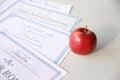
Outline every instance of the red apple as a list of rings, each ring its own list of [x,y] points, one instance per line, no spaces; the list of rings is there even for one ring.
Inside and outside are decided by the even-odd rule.
[[[97,43],[97,39],[95,33],[86,28],[82,27],[80,27],[76,29],[71,32],[69,40],[69,44],[72,51],[77,54],[87,55],[88,54],[95,49]]]

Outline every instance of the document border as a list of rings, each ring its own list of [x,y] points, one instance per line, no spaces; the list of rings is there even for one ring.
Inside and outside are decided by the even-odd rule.
[[[14,13],[11,13],[11,14],[7,16],[3,19],[0,21],[0,23],[4,22],[5,20],[11,17],[12,18],[13,17],[17,17],[31,22],[35,24],[40,25],[46,28],[57,32],[58,33],[62,34],[69,37],[69,33],[63,32],[65,31],[60,31],[57,29],[52,28],[48,26],[42,24],[31,20],[29,19],[27,19]],[[61,64],[59,63],[63,60],[63,56],[66,56],[68,51],[69,51],[69,45],[66,45],[66,46],[56,59],[55,61],[52,61],[56,64]],[[46,55],[41,54],[44,56]],[[38,52],[38,51],[37,50],[37,52]],[[65,53],[66,53],[66,54],[65,55]]]
[[[45,8],[34,5],[28,3],[23,1],[24,0],[19,0],[19,2],[32,6],[46,10],[50,11],[51,12],[60,14],[66,16],[73,18],[76,18],[76,20],[74,24],[69,31],[70,32],[74,29],[77,24],[77,22],[78,24],[80,20],[81,19],[75,16],[73,16],[66,14],[55,11],[50,10]]]
[[[8,7],[6,8],[1,12],[0,11],[0,15],[7,11],[9,9],[17,3],[20,1],[18,0],[15,1],[15,2]]]
[[[19,46],[23,49],[27,51],[29,54],[33,56],[37,59],[44,63],[52,69],[58,73],[50,79],[53,80],[62,73],[56,69],[48,63],[33,53],[29,50],[24,47],[14,40],[6,34],[4,32],[0,32],[0,34],[1,34],[13,42]]]

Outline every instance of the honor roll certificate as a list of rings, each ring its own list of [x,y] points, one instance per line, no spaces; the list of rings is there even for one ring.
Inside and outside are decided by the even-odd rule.
[[[66,76],[66,71],[65,71],[58,66],[47,59],[41,55],[42,56],[38,55],[40,56],[35,55],[35,54],[24,47],[22,46],[7,35],[1,32],[0,33],[0,80],[60,80],[65,74]]]
[[[32,19],[19,15],[12,13],[14,14],[11,14],[4,19],[0,22],[0,27],[2,27],[5,33],[9,35],[11,35],[12,38],[30,50],[35,51],[36,55],[37,55],[41,54],[45,56],[54,62],[54,63],[59,64],[60,64],[60,63],[64,58],[68,52],[69,50],[68,42],[69,34],[47,26],[40,24],[39,21],[36,21]]]

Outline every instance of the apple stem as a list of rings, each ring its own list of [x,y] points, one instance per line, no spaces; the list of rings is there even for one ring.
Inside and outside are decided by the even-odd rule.
[[[87,30],[87,26],[88,28],[87,24],[86,27],[84,31],[86,34]]]

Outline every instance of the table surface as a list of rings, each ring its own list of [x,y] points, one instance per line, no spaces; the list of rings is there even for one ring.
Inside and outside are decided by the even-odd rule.
[[[73,7],[71,11],[70,15],[80,17],[81,19],[80,24],[79,22],[78,26],[85,26],[87,25],[89,29],[95,32],[97,36],[97,46],[95,50],[89,55],[84,56],[80,55],[72,54],[74,53],[70,51],[69,53],[60,66],[61,66],[67,70],[69,72],[67,76],[66,76],[61,80],[120,80],[120,40],[120,0],[52,0],[61,3],[72,4]]]

